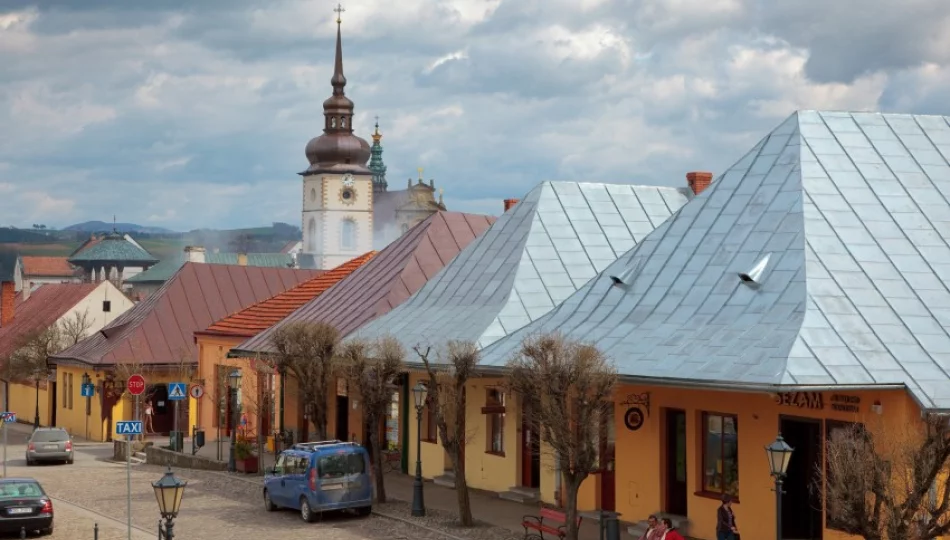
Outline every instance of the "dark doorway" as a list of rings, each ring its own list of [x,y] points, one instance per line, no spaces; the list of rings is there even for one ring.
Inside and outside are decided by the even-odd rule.
[[[532,428],[530,407],[526,405],[522,415],[521,438],[521,445],[522,471],[521,486],[536,489],[540,487],[540,446],[537,432]]]
[[[51,402],[49,407],[50,415],[50,419],[49,426],[57,426],[57,404],[58,396],[57,387],[57,383],[55,380],[48,383],[51,385],[50,392],[47,394],[51,396]],[[67,399],[71,398],[71,396],[67,396]],[[68,390],[68,385],[66,387]]]
[[[614,512],[616,504],[615,446],[615,429],[613,409],[608,412],[603,418],[600,431],[600,446],[599,450],[600,464],[600,509]]]
[[[686,516],[688,496],[687,484],[686,447],[686,412],[681,410],[667,409],[665,413],[665,447],[666,489],[665,512],[680,516]]]
[[[347,441],[350,439],[349,434],[349,427],[348,423],[349,415],[349,400],[347,396],[341,396],[339,394],[336,398],[336,439],[342,441]]]
[[[174,409],[173,402],[168,400],[168,387],[164,384],[160,384],[149,387],[146,393],[146,398],[139,405],[140,412],[144,414],[147,401],[151,400],[153,407],[152,427],[154,432],[161,435],[169,435],[173,429],[174,421]]]
[[[822,540],[822,514],[820,500],[813,485],[822,461],[820,421],[816,420],[782,417],[780,421],[780,431],[787,443],[794,449],[785,479],[782,513],[782,534],[784,538],[799,540]]]

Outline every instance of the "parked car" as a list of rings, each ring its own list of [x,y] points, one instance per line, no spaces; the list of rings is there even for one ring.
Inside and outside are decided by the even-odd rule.
[[[28,441],[26,456],[26,464],[31,466],[38,462],[48,462],[52,461],[72,464],[74,460],[73,446],[71,436],[64,428],[49,427],[51,428],[36,428]]]
[[[29,533],[36,531],[43,535],[50,535],[53,531],[53,508],[51,500],[37,481],[31,478],[2,478],[0,482],[0,533],[19,533],[24,529]]]
[[[365,516],[371,514],[373,490],[371,478],[369,456],[365,448],[353,442],[332,441],[299,443],[280,454],[274,468],[265,471],[263,495],[265,509],[270,512],[282,507],[297,510],[305,522],[313,522],[319,513],[337,510],[354,510],[359,515]]]

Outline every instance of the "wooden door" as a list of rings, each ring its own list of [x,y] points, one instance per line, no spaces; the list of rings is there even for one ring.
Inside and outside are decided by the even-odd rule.
[[[616,507],[616,483],[615,460],[615,431],[613,410],[612,407],[602,420],[600,432],[600,490],[601,510],[614,511]]]
[[[665,511],[675,515],[686,516],[688,496],[687,483],[686,450],[686,411],[669,409],[665,411],[665,457],[666,461],[665,482],[666,492]]]

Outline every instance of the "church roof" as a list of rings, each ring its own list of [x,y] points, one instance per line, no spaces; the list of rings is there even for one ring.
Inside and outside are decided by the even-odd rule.
[[[318,275],[319,271],[253,267],[247,266],[187,263],[157,291],[96,333],[77,344],[51,357],[52,363],[77,363],[89,365],[112,365],[133,359],[142,364],[169,365],[196,358],[195,331],[203,329],[229,314],[271,297]]]
[[[69,263],[100,262],[115,262],[153,264],[159,262],[151,254],[135,243],[128,240],[118,233],[112,233],[69,257]]]
[[[554,331],[598,345],[615,362],[621,375],[629,380],[777,391],[799,388],[905,386],[924,408],[950,410],[950,119],[941,116],[801,111],[787,119],[677,214],[549,314],[482,351],[484,364],[502,366],[527,334]],[[617,285],[610,276],[622,276],[626,285]]]
[[[172,277],[187,261],[187,257],[184,252],[180,252],[168,258],[164,259],[147,270],[137,274],[125,280],[126,283],[163,283]],[[293,263],[293,255],[284,253],[248,253],[247,258],[247,266],[266,268],[290,268]],[[237,265],[239,253],[205,253],[205,264]]]
[[[373,257],[377,252],[370,251],[320,275],[272,297],[257,303],[217,321],[205,330],[195,334],[231,336],[249,338],[269,328],[346,277]]]
[[[566,182],[542,182],[495,222],[491,228],[463,251],[438,275],[398,308],[361,328],[358,336],[370,338],[391,334],[409,348],[416,346],[440,346],[451,340],[471,340],[483,347],[544,315],[665,221],[688,200],[687,190],[662,187]]]
[[[272,327],[231,350],[233,356],[250,356],[274,352],[272,341],[273,332],[282,325],[297,322],[323,322],[333,325],[345,336],[370,321],[388,312],[403,302],[433,277],[462,250],[488,229],[495,218],[485,216],[452,212],[437,212],[413,228],[347,277]]]

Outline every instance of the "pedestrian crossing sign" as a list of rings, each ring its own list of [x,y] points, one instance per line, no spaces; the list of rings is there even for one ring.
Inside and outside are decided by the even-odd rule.
[[[188,394],[187,387],[186,383],[180,382],[173,383],[168,383],[168,399],[171,401],[177,401],[186,399]]]

